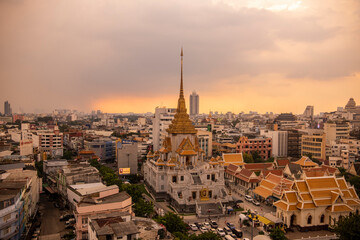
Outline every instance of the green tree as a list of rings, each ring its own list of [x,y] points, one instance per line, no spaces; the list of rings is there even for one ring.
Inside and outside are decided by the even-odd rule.
[[[252,154],[252,157],[255,163],[259,163],[263,162],[263,160],[258,151],[254,151]]]
[[[355,240],[360,239],[360,215],[356,214],[355,215],[349,216],[344,217],[340,219],[335,227],[335,231],[339,237],[340,240]]]
[[[286,236],[285,238],[285,233],[278,227],[276,227],[270,234],[270,238],[273,240],[287,240]]]
[[[252,155],[251,154],[243,153],[243,158],[245,163],[254,163],[254,160]]]
[[[131,184],[123,184],[123,190],[124,190],[132,197],[132,201],[134,202],[138,202],[141,198],[142,200],[142,195],[144,192],[143,188],[139,185]]]
[[[187,232],[186,224],[178,215],[171,212],[167,213],[163,216],[156,219],[157,222],[164,225],[169,232],[174,233],[176,232],[185,233]]]
[[[41,178],[43,177],[43,161],[36,161],[35,164],[35,169],[36,167],[38,177]]]
[[[136,216],[141,217],[148,217],[152,214],[154,210],[154,206],[152,202],[148,202],[143,200],[144,199],[139,199],[138,202],[135,203],[133,207],[133,210]]]
[[[360,177],[358,176],[352,176],[352,174],[349,178],[349,183],[354,186],[355,189],[358,195],[360,195]]]
[[[73,155],[71,151],[69,150],[65,150],[63,154],[63,159],[70,160],[72,160]]]

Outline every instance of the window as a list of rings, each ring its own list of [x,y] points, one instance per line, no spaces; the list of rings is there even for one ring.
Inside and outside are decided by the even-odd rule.
[[[215,181],[215,174],[212,174],[211,176],[211,180],[214,181]]]
[[[192,198],[195,199],[196,199],[196,192],[194,192],[196,191],[192,192]]]
[[[312,216],[310,216],[312,215],[308,216],[307,220],[307,224],[312,224]]]
[[[209,190],[208,194],[209,198],[212,198],[212,190]]]
[[[12,213],[8,214],[3,217],[3,221],[6,222],[11,218],[11,214]]]
[[[180,179],[182,181],[184,181],[184,176],[181,176]]]
[[[177,182],[177,177],[175,176],[172,177],[172,182],[175,183]]]
[[[161,175],[161,180],[164,180],[164,175]]]
[[[210,180],[210,175],[207,175],[207,179]]]
[[[83,216],[82,219],[82,224],[87,224],[88,222],[88,217],[87,216]]]
[[[324,218],[325,218],[324,214],[322,214],[320,219],[320,223],[324,223]]]
[[[5,228],[3,231],[4,234],[2,235],[6,235],[6,234],[10,233],[11,229],[11,225],[10,227]]]

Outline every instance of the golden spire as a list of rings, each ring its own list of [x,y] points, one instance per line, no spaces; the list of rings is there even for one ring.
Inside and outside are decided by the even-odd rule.
[[[181,49],[181,74],[180,91],[176,113],[172,122],[167,130],[170,133],[175,133],[192,134],[196,134],[197,131],[193,125],[187,113],[185,102],[183,86],[183,49]]]

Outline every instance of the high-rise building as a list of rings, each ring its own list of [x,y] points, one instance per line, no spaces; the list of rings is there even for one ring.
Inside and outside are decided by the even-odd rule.
[[[162,142],[165,138],[167,134],[166,130],[169,126],[174,118],[175,112],[176,114],[176,109],[174,108],[157,107],[155,110],[155,114],[153,119],[152,120],[152,129],[150,137],[151,141],[152,139],[153,146],[153,150],[155,151],[159,150]]]
[[[272,155],[275,157],[286,157],[288,152],[288,132],[286,131],[277,131],[261,130],[261,135],[263,136],[272,138]]]
[[[190,114],[191,116],[199,114],[199,95],[194,91],[190,96]]]
[[[301,155],[303,156],[310,155],[315,158],[325,160],[326,158],[326,135],[323,130],[315,129],[309,129],[305,130],[301,130],[305,133],[302,135],[301,142]]]
[[[5,101],[4,104],[4,115],[6,116],[10,116],[12,114],[12,110],[10,106],[10,103],[7,101]]]
[[[307,106],[303,114],[303,116],[309,118],[313,118],[314,112],[314,106]]]
[[[350,136],[350,132],[351,126],[349,122],[345,121],[329,121],[324,124],[324,132],[326,135],[326,143],[329,144],[333,141],[334,141],[342,139],[348,139]]]

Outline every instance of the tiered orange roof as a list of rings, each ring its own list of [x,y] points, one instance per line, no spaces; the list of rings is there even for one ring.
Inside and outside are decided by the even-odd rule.
[[[299,165],[303,167],[317,167],[318,165],[318,164],[314,162],[309,158],[305,156],[302,157],[302,158],[295,162],[294,163]]]
[[[244,165],[243,157],[242,153],[224,153],[223,152],[222,157],[224,161],[224,166],[229,166],[230,164],[237,165],[239,166]]]
[[[255,188],[253,192],[258,195],[263,196],[261,197],[266,198],[272,195],[275,195],[280,196],[284,190],[289,190],[293,182],[281,176],[278,176],[270,173],[261,181],[259,186]]]
[[[344,178],[337,178],[334,176],[325,176],[321,177],[307,177],[303,180],[296,180],[293,184],[290,191],[285,191],[280,200],[273,204],[283,210],[285,205],[287,211],[291,211],[289,207],[290,205],[294,205],[294,198],[289,199],[290,194],[296,193],[295,194],[297,200],[296,207],[293,211],[304,209],[309,209],[324,206],[328,211],[335,212],[345,212],[353,210],[351,206],[360,206],[360,202],[359,198],[356,194],[353,187],[348,187],[348,186]]]

